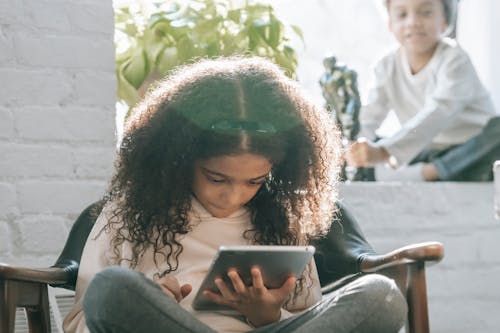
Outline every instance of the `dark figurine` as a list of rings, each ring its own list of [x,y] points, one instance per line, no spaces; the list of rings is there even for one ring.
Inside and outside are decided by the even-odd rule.
[[[325,70],[319,81],[322,91],[323,96],[326,101],[326,108],[330,111],[341,131],[344,144],[346,146],[351,142],[356,140],[358,134],[360,129],[359,115],[361,104],[360,97],[357,85],[357,74],[354,70],[350,69],[344,64],[338,63],[336,57],[332,56],[324,58],[323,63]],[[347,167],[344,163],[341,176],[343,180],[365,180],[364,170]]]

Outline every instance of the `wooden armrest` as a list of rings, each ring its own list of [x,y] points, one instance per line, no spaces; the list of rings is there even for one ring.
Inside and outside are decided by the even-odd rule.
[[[58,268],[54,267],[37,269],[11,266],[6,264],[0,263],[0,280],[12,280],[21,281],[42,283],[59,285],[59,284],[67,284],[70,278],[70,273],[63,268]]]
[[[395,250],[383,255],[374,255],[370,254],[364,255],[361,259],[360,267],[362,272],[366,272],[368,273],[377,271],[381,269],[402,264],[416,262],[438,262],[444,257],[444,249],[442,244],[438,242],[426,242],[424,243],[413,244]]]

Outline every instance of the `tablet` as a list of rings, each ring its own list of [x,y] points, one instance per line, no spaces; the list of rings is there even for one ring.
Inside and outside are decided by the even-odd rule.
[[[214,282],[216,277],[222,277],[231,287],[232,285],[226,272],[231,268],[235,268],[244,282],[248,285],[251,285],[252,280],[250,272],[251,267],[256,266],[260,268],[265,286],[270,289],[279,288],[290,275],[294,275],[300,277],[313,255],[315,250],[314,246],[273,246],[252,245],[248,246],[221,246],[213,260],[208,272],[203,281],[197,293],[193,302],[193,309],[198,310],[227,310],[229,307],[217,304],[212,301],[207,297],[203,295],[203,291],[208,289],[216,293],[220,293]]]

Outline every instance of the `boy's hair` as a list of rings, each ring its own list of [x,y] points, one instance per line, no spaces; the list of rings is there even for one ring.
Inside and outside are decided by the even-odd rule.
[[[324,110],[319,110],[303,96],[296,82],[287,78],[277,66],[261,58],[230,57],[203,61],[179,68],[167,78],[159,83],[133,111],[127,123],[108,196],[116,205],[107,227],[119,228],[112,243],[118,260],[119,246],[125,242],[133,243],[133,257],[129,259],[131,266],[135,266],[142,253],[151,245],[154,249],[155,257],[164,255],[167,266],[162,268],[162,274],[175,270],[182,248],[177,236],[189,232],[188,215],[191,207],[192,187],[195,161],[221,156],[249,153],[265,156],[273,165],[270,177],[247,205],[251,212],[253,228],[244,234],[255,243],[290,245],[304,242],[304,237],[314,236],[328,230],[334,210],[339,159],[338,132]]]
[[[458,0],[441,0],[444,10],[445,18],[449,26],[448,30],[452,30],[452,26],[455,22],[456,16],[457,14]],[[392,0],[383,0],[385,6],[387,10],[389,9],[390,1]]]

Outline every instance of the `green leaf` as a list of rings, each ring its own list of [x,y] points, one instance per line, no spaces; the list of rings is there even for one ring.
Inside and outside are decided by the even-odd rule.
[[[274,49],[278,47],[283,38],[283,27],[281,23],[277,20],[272,18],[270,23],[269,26],[269,36],[267,40],[268,44]]]
[[[137,49],[133,56],[131,57],[129,61],[123,64],[123,68],[122,72],[123,76],[134,88],[138,89],[141,85],[149,73],[149,64],[146,52],[142,49]]]
[[[290,25],[290,26],[295,33],[301,40],[303,44],[304,46],[305,44],[305,42],[302,30],[297,26],[295,25]]]
[[[287,26],[275,15],[272,6],[248,0],[230,3],[226,0],[169,0],[154,2],[152,11],[147,18],[143,8],[128,7],[116,8],[115,30],[124,32],[118,36],[116,59],[119,98],[131,103],[137,100],[137,89],[151,80],[151,75],[163,75],[175,67],[201,57],[226,56],[236,54],[264,56],[280,64],[291,77],[295,77],[297,58],[295,50],[285,44],[289,39],[287,35],[288,31],[296,34],[304,42],[302,31],[296,26]],[[130,97],[123,96],[130,93]]]
[[[118,100],[124,101],[129,107],[133,107],[139,99],[139,95],[136,88],[129,83],[123,76],[123,66],[117,67],[116,73],[117,75],[117,94]]]
[[[241,15],[242,11],[241,9],[235,9],[233,10],[229,10],[227,15],[228,19],[229,19],[237,23],[239,23],[241,19]]]
[[[164,49],[163,49],[158,58],[157,66],[157,69],[161,76],[163,76],[171,70],[171,69],[180,64],[180,62],[178,56],[177,48],[175,47],[168,47]]]
[[[133,23],[126,23],[122,31],[128,35],[133,37],[137,35],[138,34],[138,30],[137,26]]]

